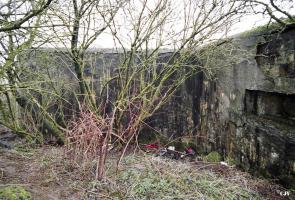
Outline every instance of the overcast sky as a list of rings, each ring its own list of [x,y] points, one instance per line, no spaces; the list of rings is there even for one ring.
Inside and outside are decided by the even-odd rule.
[[[256,14],[249,14],[241,18],[241,20],[231,26],[229,31],[228,36],[230,36],[244,32],[252,29],[256,27],[264,25],[269,23],[270,18],[268,15]],[[114,46],[114,42],[111,36],[107,34],[102,34],[98,39],[92,46],[104,48],[113,48]],[[279,6],[293,15],[295,15],[295,9],[294,0],[282,0],[279,5]],[[287,17],[277,12],[275,12],[276,16],[279,17]],[[269,4],[269,0],[260,0],[266,2],[268,2]]]
[[[228,36],[240,33],[261,25],[267,24],[269,20],[268,16],[260,14],[244,16],[239,22],[232,24],[227,27],[229,29]],[[170,24],[166,30],[168,33],[170,30],[170,28],[176,31],[183,29],[183,16],[181,16],[185,9],[184,2],[190,2],[190,0],[169,0],[173,8],[173,12],[172,17],[179,18],[175,20],[175,23]],[[134,28],[132,31],[132,20],[128,19],[124,19],[124,15],[123,10],[121,14],[117,14],[118,17],[116,19],[121,28],[118,32],[119,32],[121,41],[127,40],[132,38],[134,32]],[[115,47],[114,39],[108,30],[104,32],[104,33],[100,35],[90,47],[93,48],[111,48]],[[295,10],[292,4],[295,0],[280,0],[279,6],[290,13],[295,15]],[[142,5],[143,0],[130,0],[132,6],[130,7],[131,15],[136,15],[141,9],[140,2]],[[198,2],[203,2],[208,3],[209,8],[212,4],[213,0],[192,0],[193,3],[198,4]],[[40,34],[47,34],[49,38],[57,35],[54,35],[52,30],[46,29]],[[151,8],[155,7],[154,3],[161,2],[158,0],[148,0],[148,7]],[[72,17],[69,10],[71,6],[64,6],[64,10],[61,12],[69,12],[64,19],[69,19],[66,17]],[[61,39],[54,44],[59,47],[63,47],[63,43],[67,39]],[[68,30],[61,27],[59,31],[57,27],[56,29],[61,35]],[[100,23],[97,19],[100,17],[96,17],[94,13],[94,17],[93,17],[96,21],[93,26],[94,26],[93,30],[96,30],[95,25]],[[9,0],[0,0],[0,5],[7,1]],[[69,43],[69,38],[68,36],[66,45],[70,44]],[[61,5],[67,1],[60,1]],[[260,0],[265,2],[269,2],[269,0]],[[193,10],[196,10],[195,7],[191,6]],[[69,33],[65,33],[65,35],[70,35]],[[88,26],[87,22],[84,27]],[[218,38],[218,35],[213,36]],[[226,3],[224,7],[228,6]],[[283,15],[277,15],[279,17]],[[113,1],[115,0],[110,0],[110,2]],[[99,2],[104,2],[103,0]],[[226,0],[223,2],[227,2]],[[215,14],[218,15],[218,13]]]

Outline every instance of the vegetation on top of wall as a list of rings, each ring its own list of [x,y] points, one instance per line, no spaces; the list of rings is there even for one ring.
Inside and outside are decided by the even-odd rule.
[[[276,22],[271,22],[264,25],[259,26],[251,29],[247,31],[243,32],[237,35],[240,37],[247,37],[259,34],[259,35],[270,34],[274,32],[277,32],[282,31],[286,28],[295,25],[295,22],[292,20],[288,18],[282,19],[287,25],[286,26],[282,26],[280,23]]]

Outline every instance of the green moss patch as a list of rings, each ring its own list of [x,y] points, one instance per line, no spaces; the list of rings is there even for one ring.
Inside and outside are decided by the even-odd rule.
[[[220,162],[222,159],[221,155],[217,152],[215,151],[211,152],[205,157],[205,159],[208,163],[209,162]]]
[[[7,186],[9,187],[0,188],[0,199],[3,200],[31,200],[31,194],[22,187],[18,186]]]

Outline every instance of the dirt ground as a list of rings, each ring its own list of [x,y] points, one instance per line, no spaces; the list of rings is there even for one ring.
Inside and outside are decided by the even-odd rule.
[[[89,171],[84,171],[69,164],[63,157],[62,149],[48,146],[42,147],[42,148],[25,151],[18,151],[14,150],[0,149],[0,187],[15,186],[22,186],[31,193],[33,199],[40,200],[81,199],[112,199],[111,196],[91,198],[87,195],[89,192],[89,186],[93,177]],[[286,190],[280,186],[258,179],[252,177],[248,174],[240,171],[234,168],[212,163],[194,162],[187,164],[200,171],[204,170],[212,172],[224,177],[229,177],[233,179],[230,180],[238,181],[247,180],[247,185],[252,189],[258,192],[263,199],[283,200],[284,199],[293,199],[295,195],[291,194],[287,197],[281,194]],[[243,179],[239,180],[235,180],[231,176],[242,173]]]
[[[35,150],[32,152],[19,152],[11,150],[0,150],[0,186],[21,186],[25,188],[32,194],[32,198],[38,200],[49,200],[72,199],[82,199],[81,195],[83,191],[76,190],[69,185],[67,185],[67,181],[71,180],[72,178],[66,174],[64,174],[58,178],[57,174],[63,173],[63,171],[59,171],[57,163],[54,163],[54,168],[46,166],[52,164],[50,160],[44,160],[45,156],[49,156],[53,153],[51,147],[46,147],[41,149]]]

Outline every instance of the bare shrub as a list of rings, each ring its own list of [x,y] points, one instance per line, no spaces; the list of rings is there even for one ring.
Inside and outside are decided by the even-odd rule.
[[[99,115],[85,106],[83,106],[78,116],[69,122],[66,132],[66,136],[65,155],[76,164],[80,165],[86,162],[90,162],[97,159],[96,170],[96,179],[101,180],[104,176],[105,162],[109,146],[113,138],[113,142],[120,141],[125,144],[118,161],[118,165],[124,155],[128,146],[138,131],[140,126],[140,105],[128,102],[128,111],[124,110],[123,114],[116,106],[110,114]],[[122,115],[126,122],[115,128],[114,125],[116,121],[116,115]]]
[[[96,179],[101,179],[104,173],[104,167],[105,159],[107,151],[108,140],[112,130],[112,126],[113,120],[107,117],[103,118],[99,116],[89,109],[85,107],[83,107],[79,115],[69,123],[69,127],[66,132],[66,146],[65,144],[66,155],[73,161],[77,163],[82,163],[87,161],[91,161],[97,159]]]

